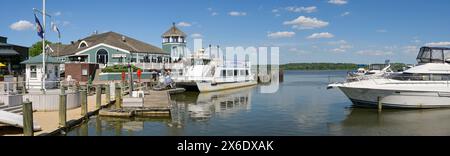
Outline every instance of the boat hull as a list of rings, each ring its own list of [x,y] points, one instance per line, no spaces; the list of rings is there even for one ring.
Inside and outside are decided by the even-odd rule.
[[[197,87],[200,92],[208,92],[224,90],[236,88],[246,87],[251,86],[257,85],[257,82],[255,81],[243,81],[241,82],[223,83],[213,84],[210,82],[197,82]]]
[[[354,105],[358,106],[369,107],[377,107],[378,103],[378,97],[380,97],[383,107],[396,108],[412,108],[416,109],[425,108],[437,108],[450,107],[450,93],[446,93],[431,91],[410,91],[388,90],[378,89],[360,88],[340,86],[340,90],[352,101]]]

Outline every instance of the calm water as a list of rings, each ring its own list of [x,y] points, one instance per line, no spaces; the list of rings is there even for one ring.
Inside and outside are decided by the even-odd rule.
[[[285,76],[285,82],[280,84],[279,91],[273,94],[264,94],[260,93],[261,86],[246,88],[215,93],[200,93],[189,92],[171,97],[175,104],[171,118],[151,119],[138,119],[92,118],[89,122],[71,131],[66,135],[73,136],[81,135],[100,136],[154,136],[179,135],[184,136],[235,135],[239,136],[256,135],[268,136],[279,135],[287,136],[308,135],[450,135],[450,109],[412,110],[385,110],[380,114],[374,109],[352,108],[351,102],[338,90],[326,90],[330,75],[334,81],[338,77],[344,78],[346,71],[286,71]]]

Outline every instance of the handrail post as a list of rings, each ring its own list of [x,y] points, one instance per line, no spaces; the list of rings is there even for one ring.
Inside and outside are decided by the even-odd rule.
[[[59,123],[60,127],[66,127],[67,110],[67,106],[66,103],[67,105],[66,101],[67,102],[66,98],[65,87],[63,86],[61,86],[61,92],[59,104]]]

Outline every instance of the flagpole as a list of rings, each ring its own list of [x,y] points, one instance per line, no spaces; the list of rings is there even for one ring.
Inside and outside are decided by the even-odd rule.
[[[45,3],[46,5],[46,0],[43,0],[43,30],[42,47],[42,78],[42,89],[44,93],[46,89],[45,83],[46,79],[45,80],[46,75],[45,60],[46,53],[45,50],[45,38],[46,22],[46,8]]]

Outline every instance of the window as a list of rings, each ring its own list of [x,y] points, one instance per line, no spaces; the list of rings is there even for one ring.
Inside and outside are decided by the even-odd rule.
[[[246,74],[245,70],[240,70],[240,75],[242,76],[246,75]]]
[[[82,76],[87,76],[88,74],[88,73],[87,69],[82,69]]]
[[[226,70],[222,70],[221,77],[226,77]]]
[[[234,70],[234,76],[238,76],[238,70]]]
[[[246,70],[246,76],[250,75],[249,74],[249,70]]]
[[[37,72],[36,67],[37,66],[33,65],[31,66],[30,67],[30,78],[37,78]]]
[[[59,72],[58,67],[56,64],[54,67],[55,72],[53,73],[55,73],[55,77],[58,77],[58,70]]]
[[[233,76],[233,70],[227,70],[227,76]]]

